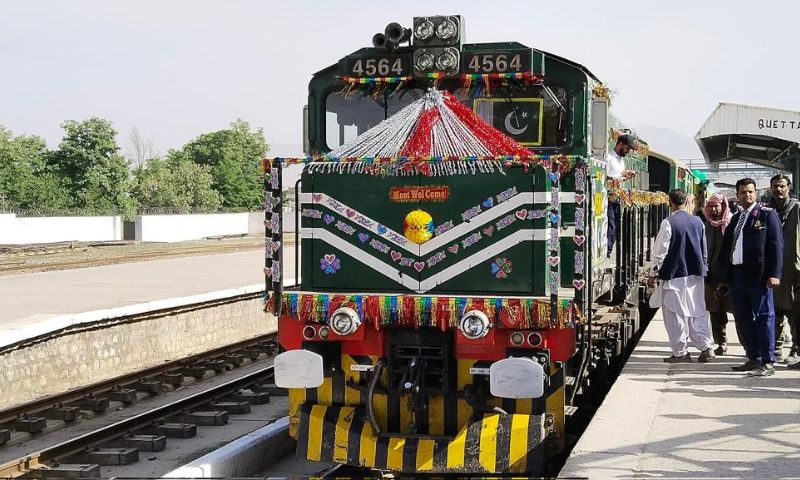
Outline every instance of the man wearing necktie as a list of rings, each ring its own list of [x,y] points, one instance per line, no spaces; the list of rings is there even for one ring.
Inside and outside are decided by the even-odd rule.
[[[748,177],[736,182],[737,199],[743,209],[732,217],[730,225],[735,227],[726,230],[718,260],[719,281],[724,282],[720,288],[725,288],[729,282],[734,305],[734,316],[738,327],[744,338],[748,360],[745,364],[731,368],[736,371],[745,371],[754,376],[769,376],[774,374],[775,350],[775,312],[772,289],[780,285],[783,262],[783,238],[780,220],[774,209],[756,203],[756,182]]]

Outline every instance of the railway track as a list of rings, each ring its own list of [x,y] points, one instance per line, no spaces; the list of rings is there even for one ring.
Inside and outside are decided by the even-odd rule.
[[[215,428],[227,424],[230,416],[247,416],[253,406],[264,405],[270,401],[272,370],[269,359],[277,345],[273,334],[232,345],[82,388],[34,401],[0,412],[0,440],[6,439],[6,446],[0,446],[0,477],[45,478],[62,475],[77,475],[83,477],[99,477],[101,468],[129,465],[139,460],[141,452],[158,452],[164,450],[169,442],[195,437],[198,428]],[[141,412],[129,413],[139,401],[153,396],[163,397],[161,404]],[[87,416],[99,424],[84,432],[71,433]],[[201,387],[200,392],[188,394],[184,386]],[[216,377],[216,385],[204,388],[210,377]],[[104,417],[123,417],[104,422]],[[15,455],[2,455],[11,448]]]
[[[48,263],[39,263],[27,262],[32,257],[0,261],[0,272],[4,273],[19,272],[34,272],[98,266],[121,263],[137,262],[167,257],[177,257],[189,255],[224,253],[263,248],[263,241],[244,244],[197,246],[138,252],[133,252],[129,254],[106,257],[60,261]],[[62,249],[55,253],[66,251]],[[87,247],[78,251],[85,251]]]

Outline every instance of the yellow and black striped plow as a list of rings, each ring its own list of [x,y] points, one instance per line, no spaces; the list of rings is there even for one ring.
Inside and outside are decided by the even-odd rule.
[[[513,473],[538,474],[543,462],[544,417],[539,415],[485,413],[481,418],[473,418],[455,437],[438,437],[422,435],[375,435],[367,419],[365,408],[306,404],[301,406],[297,442],[297,457],[305,459],[404,472],[457,473]]]

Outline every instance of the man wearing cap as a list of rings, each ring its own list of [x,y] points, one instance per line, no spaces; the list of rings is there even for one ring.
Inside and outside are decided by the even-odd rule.
[[[628,180],[636,175],[636,170],[625,170],[624,157],[633,150],[635,149],[635,141],[631,135],[626,134],[618,136],[616,146],[608,152],[606,159],[606,172],[611,184],[616,187],[620,187],[622,182]],[[618,199],[613,199],[609,195],[608,208],[608,216],[607,255],[610,256],[616,240],[617,222],[620,207]]]
[[[653,258],[660,282],[649,301],[651,307],[662,307],[664,323],[667,332],[672,355],[662,360],[667,363],[689,363],[693,361],[687,347],[691,344],[700,350],[698,362],[708,362],[716,358],[712,348],[713,343],[708,331],[708,321],[704,296],[704,277],[707,271],[707,248],[703,222],[698,217],[689,213],[690,201],[687,193],[679,189],[674,189],[668,193],[671,215],[662,221],[653,248]]]

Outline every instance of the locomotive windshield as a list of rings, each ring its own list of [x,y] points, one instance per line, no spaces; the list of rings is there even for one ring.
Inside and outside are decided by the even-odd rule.
[[[570,131],[570,99],[565,88],[542,85],[532,85],[522,89],[518,89],[506,95],[497,94],[490,98],[472,96],[467,92],[454,91],[461,102],[472,109],[491,125],[528,147],[545,148],[559,148],[567,145]],[[330,93],[325,100],[326,111],[325,136],[328,149],[333,149],[354,138],[395,113],[421,96],[424,91],[417,89],[407,89],[392,96],[375,99],[353,95],[346,98],[338,93]]]

